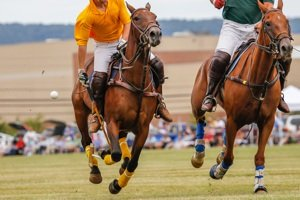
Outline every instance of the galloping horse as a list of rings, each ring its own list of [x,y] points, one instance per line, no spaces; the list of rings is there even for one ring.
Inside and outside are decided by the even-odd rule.
[[[254,192],[262,191],[266,192],[267,190],[263,182],[263,175],[265,160],[264,155],[266,144],[273,128],[276,110],[281,97],[281,88],[279,78],[282,65],[279,63],[291,61],[291,54],[292,50],[290,30],[288,20],[282,12],[283,2],[279,0],[277,9],[268,9],[258,0],[258,5],[264,15],[261,24],[262,26],[258,33],[257,41],[251,44],[248,48],[242,55],[235,68],[227,71],[222,87],[218,94],[217,101],[224,109],[227,115],[225,148],[222,156],[218,156],[217,163],[210,170],[210,176],[214,179],[222,179],[225,174],[233,162],[234,157],[233,152],[234,142],[237,132],[242,126],[252,123],[257,123],[259,129],[258,148],[254,160],[256,168]],[[210,65],[210,59],[208,59],[200,69],[197,75],[193,89],[191,99],[193,114],[197,121],[197,139],[195,143],[195,147],[196,151],[192,158],[192,165],[197,168],[201,167],[204,161],[205,153],[204,140],[203,140],[205,121],[205,113],[201,109],[201,105],[205,96],[208,79],[208,72]]]
[[[153,83],[152,71],[148,64],[150,53],[150,49],[160,44],[161,36],[161,30],[156,19],[156,15],[150,11],[151,6],[148,2],[144,8],[135,9],[131,5],[126,4],[131,13],[131,27],[125,54],[122,52],[123,63],[119,67],[117,74],[108,81],[108,87],[105,94],[104,119],[107,125],[107,131],[109,139],[110,151],[102,151],[101,156],[108,165],[120,161],[122,157],[124,161],[119,171],[120,175],[119,179],[113,180],[109,187],[110,192],[114,194],[118,193],[122,188],[126,186],[138,165],[138,161],[143,147],[148,135],[149,125],[155,112],[159,95],[155,90]],[[89,146],[92,142],[88,132],[87,118],[91,109],[91,100],[85,88],[77,81],[72,96],[73,103],[77,124],[82,135],[82,144],[86,151],[89,161],[91,169],[90,181],[94,183],[100,183],[102,180],[97,160],[92,156],[92,150]],[[127,132],[132,131],[135,135],[135,139],[130,153],[126,140]],[[90,76],[93,70],[93,63],[91,60],[87,65],[87,72]]]

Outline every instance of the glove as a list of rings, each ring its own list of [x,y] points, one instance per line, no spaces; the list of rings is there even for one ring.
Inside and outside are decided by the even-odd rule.
[[[125,48],[127,45],[127,41],[126,40],[122,38],[119,42],[118,46],[117,47],[118,50]]]
[[[81,84],[85,87],[89,87],[89,80],[86,72],[84,71],[86,70],[80,69],[79,68],[78,77],[78,78]]]
[[[213,5],[216,7],[214,8],[221,9],[225,4],[225,0],[213,0]]]

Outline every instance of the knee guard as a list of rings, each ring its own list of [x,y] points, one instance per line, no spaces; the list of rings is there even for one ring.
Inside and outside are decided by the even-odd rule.
[[[218,80],[223,76],[226,69],[230,61],[231,57],[228,53],[221,51],[217,51],[212,58],[211,63],[210,75],[210,79]]]
[[[91,85],[93,92],[94,99],[98,102],[102,100],[104,98],[105,88],[106,90],[107,77],[107,73],[101,72],[96,72],[96,71],[93,73]]]
[[[155,80],[156,87],[158,87],[159,84],[163,84],[165,80],[164,73],[164,65],[162,61],[156,56],[156,57],[151,60],[150,61],[149,63],[154,72],[155,75],[157,80]]]

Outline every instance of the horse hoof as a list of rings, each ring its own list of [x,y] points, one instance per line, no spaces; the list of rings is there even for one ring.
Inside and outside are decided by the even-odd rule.
[[[219,179],[221,178],[217,178],[214,173],[215,173],[217,168],[218,164],[216,164],[212,166],[210,170],[210,174],[209,172],[211,178],[215,179]]]
[[[217,157],[216,160],[217,164],[219,164],[223,161],[224,157],[224,152],[220,152]]]
[[[112,181],[109,185],[109,190],[111,194],[118,194],[121,190],[122,188],[118,185],[118,181],[115,179],[114,178],[113,183]]]
[[[100,184],[102,182],[102,178],[99,168],[96,166],[92,166],[91,169],[89,180],[91,183],[96,184]]]
[[[203,165],[204,162],[205,152],[195,152],[191,159],[191,164],[194,166],[192,167],[199,168]]]
[[[261,185],[257,187],[256,187],[254,191],[254,193],[259,194],[263,194],[268,193],[267,189],[265,189],[267,188],[262,185]]]

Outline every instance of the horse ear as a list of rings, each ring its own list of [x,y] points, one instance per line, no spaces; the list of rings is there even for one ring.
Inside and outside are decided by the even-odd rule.
[[[277,9],[282,10],[283,6],[283,1],[282,0],[278,0],[277,7]]]
[[[150,3],[148,1],[145,7],[147,9],[150,11],[151,7]]]
[[[262,2],[259,1],[261,0],[257,0],[258,4],[258,6],[263,13],[266,13],[268,9]]]
[[[130,12],[133,13],[135,9],[134,7],[127,2],[126,1],[126,5]]]

